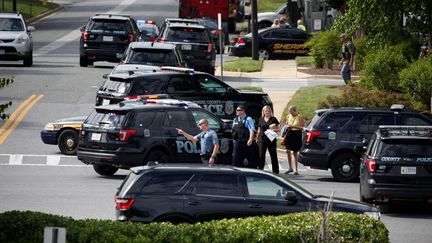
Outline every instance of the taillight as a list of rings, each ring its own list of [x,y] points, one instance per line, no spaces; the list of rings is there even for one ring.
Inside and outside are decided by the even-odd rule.
[[[162,43],[167,42],[167,40],[161,39],[157,39],[157,41]]]
[[[306,142],[310,143],[311,142],[312,142],[314,138],[320,135],[320,132],[318,131],[308,131],[306,134]]]
[[[83,40],[88,40],[89,35],[88,31],[84,31],[83,33],[82,31],[82,36]]]
[[[208,51],[208,53],[212,52],[213,48],[214,50],[214,46],[213,42],[209,42],[208,47],[207,53]]]
[[[131,136],[135,134],[138,131],[131,129],[127,129],[129,130],[120,130],[119,133],[119,140],[122,142],[127,142]]]
[[[151,42],[154,42],[158,40],[154,37],[152,37],[148,40]]]
[[[130,209],[130,208],[133,204],[135,202],[135,198],[124,198],[118,197],[116,196],[115,198],[116,208],[120,210],[126,210]]]
[[[135,39],[136,39],[134,34],[128,34],[128,41],[131,42],[135,41]]]
[[[244,45],[245,45],[245,42],[243,38],[238,38],[236,44],[237,46]]]
[[[125,100],[139,99],[143,97],[142,96],[136,95],[134,96],[125,96],[124,99]]]
[[[376,161],[373,159],[366,159],[365,163],[367,168],[367,171],[370,172],[375,172],[376,170]]]

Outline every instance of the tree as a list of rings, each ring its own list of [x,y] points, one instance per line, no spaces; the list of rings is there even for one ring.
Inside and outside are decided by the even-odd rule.
[[[325,3],[330,7],[336,9],[341,12],[344,13],[346,8],[347,2],[347,0],[325,0]]]
[[[8,118],[10,116],[7,114],[5,114],[5,110],[9,108],[12,104],[12,102],[11,101],[1,104],[0,105],[0,118],[3,119],[3,120]],[[12,78],[0,78],[0,89],[3,88],[8,85],[14,82],[14,79]]]

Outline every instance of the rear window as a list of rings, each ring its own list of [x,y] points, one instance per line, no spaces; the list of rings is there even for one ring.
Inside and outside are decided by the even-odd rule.
[[[127,60],[128,63],[133,64],[142,64],[158,66],[175,66],[179,65],[179,63],[175,54],[173,50],[161,49],[134,49],[130,56],[129,60]]]
[[[208,33],[206,29],[195,28],[185,27],[170,27],[167,36],[167,40],[171,41],[180,42],[194,42],[205,43],[209,43],[210,41]]]
[[[432,140],[428,139],[388,139],[383,141],[378,146],[377,151],[381,151],[380,154],[381,157],[407,157],[411,158],[424,157],[432,157],[432,149],[430,149],[432,145]]]
[[[85,127],[94,127],[108,129],[120,129],[123,121],[126,115],[125,113],[118,113],[110,111],[105,110],[101,110],[97,110],[92,112],[84,123]]]
[[[131,26],[130,25],[128,21],[124,20],[117,20],[97,19],[93,19],[90,23],[88,29],[94,32],[108,33],[115,34],[126,34],[132,32]]]
[[[119,81],[108,79],[107,79],[100,89],[102,91],[115,93],[120,94],[126,94],[126,93],[129,89],[131,85],[131,82]]]

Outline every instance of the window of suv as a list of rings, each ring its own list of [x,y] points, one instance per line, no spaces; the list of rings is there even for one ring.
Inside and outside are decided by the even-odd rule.
[[[246,176],[246,185],[248,197],[252,198],[275,199],[280,199],[284,198],[287,192],[287,189],[271,180],[265,178],[253,176]]]
[[[427,126],[431,125],[430,121],[429,121],[426,119],[417,115],[409,114],[403,114],[397,117],[400,119],[400,124],[405,125],[410,125],[423,126]]]
[[[409,157],[413,158],[418,157],[432,157],[432,150],[430,149],[432,144],[432,140],[424,139],[389,139],[387,140],[382,140],[382,142],[378,144],[377,151],[381,151],[379,155],[381,157]]]
[[[328,115],[318,127],[318,130],[328,131],[332,131],[341,129],[342,128],[352,120],[353,116],[352,114],[335,112]]]
[[[360,123],[358,127],[359,132],[368,133],[372,133],[381,125],[394,125],[395,123],[395,119],[393,114],[369,114],[371,115],[366,115]]]
[[[162,93],[161,90],[161,81],[160,77],[156,76],[158,77],[141,77],[136,79],[129,93],[129,95],[140,95],[153,94],[157,94]]]
[[[209,35],[206,29],[201,28],[179,27],[174,27],[174,26],[169,28],[169,30],[167,34],[167,40],[177,42],[192,42],[205,43],[209,43],[210,41]]]
[[[143,48],[139,49],[135,48],[132,53],[131,51],[132,57],[128,58],[127,63],[134,64],[149,64],[159,66],[165,65],[170,66],[175,66],[179,65],[175,54],[173,50],[161,49],[151,49]]]
[[[106,80],[100,89],[102,91],[108,91],[113,92],[119,94],[125,94],[129,89],[131,85],[131,81],[129,80],[119,80],[114,78],[110,78]]]
[[[170,173],[168,174],[158,174],[153,176],[143,187],[141,192],[144,194],[172,195],[176,193],[181,190],[192,177],[193,173],[176,173],[174,174]]]
[[[0,31],[24,31],[24,26],[22,21],[20,20],[22,19],[14,18],[0,18]]]
[[[243,196],[238,183],[238,179],[236,175],[231,175],[209,174],[204,174],[195,189],[195,194],[209,195],[224,196],[228,196],[239,197]]]
[[[197,76],[197,80],[199,87],[200,91],[204,93],[226,93],[227,91],[226,87],[221,84],[216,80],[215,80],[209,76],[201,75],[203,76]]]
[[[164,123],[163,122],[164,127],[186,128],[190,127],[190,123],[187,114],[187,112],[183,110],[180,110],[176,111],[167,111],[165,116]]]
[[[84,123],[91,126],[107,128],[107,129],[112,128],[117,129],[121,128],[121,126],[125,117],[125,114],[121,113],[113,112],[98,112],[97,110],[92,112]]]
[[[145,112],[138,112],[130,113],[132,114],[128,117],[126,126],[128,127],[137,128],[145,128],[150,126],[156,116],[155,112],[151,111],[147,111]]]
[[[208,121],[208,125],[209,129],[211,129],[217,131],[221,129],[221,125],[214,117],[207,113],[202,111],[197,110],[193,110],[192,112],[191,110],[196,126],[198,127],[199,122],[201,119],[205,119]]]
[[[170,93],[186,93],[195,92],[195,86],[192,80],[188,77],[172,77],[169,82],[167,88],[167,92]]]
[[[125,20],[105,19],[92,19],[94,20],[90,21],[88,29],[92,31],[93,32],[100,32],[118,34],[124,34],[132,32],[131,26],[130,26],[129,22]]]

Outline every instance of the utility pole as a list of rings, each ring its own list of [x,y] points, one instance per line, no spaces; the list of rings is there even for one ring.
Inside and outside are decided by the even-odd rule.
[[[17,5],[16,1],[18,0],[13,0],[12,12],[13,11],[17,11]]]
[[[258,50],[259,46],[258,39],[258,33],[257,14],[257,0],[252,0],[251,5],[251,17],[252,37],[252,59],[254,60],[258,60],[259,56],[258,55]]]

